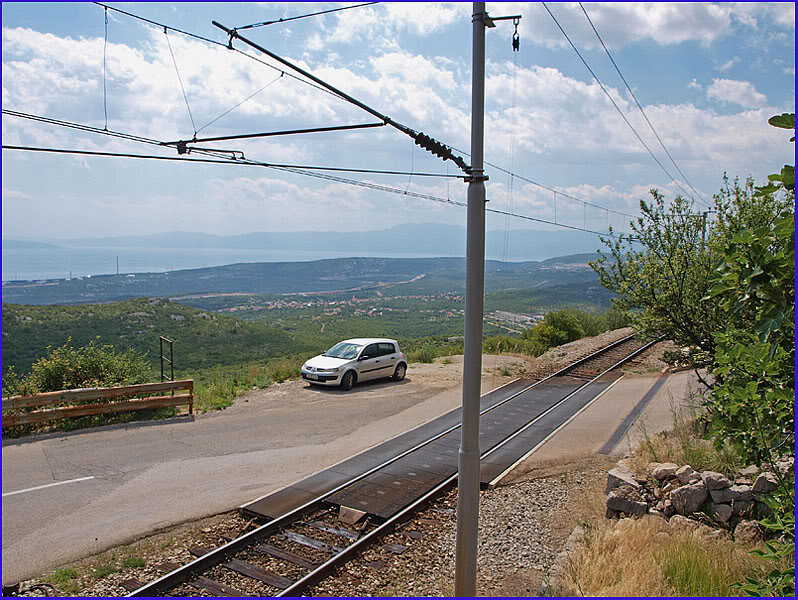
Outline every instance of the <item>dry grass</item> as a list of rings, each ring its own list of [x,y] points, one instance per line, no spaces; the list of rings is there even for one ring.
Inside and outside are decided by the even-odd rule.
[[[670,462],[680,465],[688,464],[697,471],[706,470],[718,471],[732,478],[744,466],[738,454],[730,447],[716,448],[710,440],[703,438],[703,426],[695,411],[691,409],[680,411],[672,406],[674,426],[672,430],[654,435],[650,435],[642,428],[643,439],[629,461],[630,468],[639,475],[646,475],[649,462]]]
[[[582,596],[718,596],[741,595],[732,585],[746,577],[761,575],[769,565],[760,558],[749,554],[749,549],[726,539],[708,539],[696,533],[671,532],[666,521],[658,517],[651,516],[640,519],[625,519],[615,522],[606,521],[588,530],[583,543],[568,559],[558,591],[563,595]]]

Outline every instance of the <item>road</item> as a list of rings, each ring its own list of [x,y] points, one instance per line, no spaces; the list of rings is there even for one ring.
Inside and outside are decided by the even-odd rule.
[[[348,393],[291,382],[251,394],[227,410],[196,417],[112,427],[19,441],[4,441],[2,453],[3,584],[18,581],[47,572],[52,568],[136,539],[172,525],[231,510],[460,406],[459,364],[413,367],[404,383],[380,382],[363,384]],[[657,381],[657,377],[627,376],[577,416],[524,463],[519,471],[534,469],[535,464],[598,452]],[[669,427],[672,419],[671,405],[682,401],[691,382],[688,373],[669,376],[652,397],[639,420],[647,422],[651,431]],[[512,378],[489,375],[483,378],[483,392],[503,384]],[[490,357],[485,363],[502,366]]]
[[[189,417],[18,440],[4,440],[2,452],[2,583],[18,581],[175,524],[228,511],[443,414],[461,404],[459,364],[413,366],[403,382],[367,382],[347,392],[290,382],[252,393],[224,411]],[[508,381],[512,377],[484,376],[484,392]],[[520,359],[499,357],[510,362]]]

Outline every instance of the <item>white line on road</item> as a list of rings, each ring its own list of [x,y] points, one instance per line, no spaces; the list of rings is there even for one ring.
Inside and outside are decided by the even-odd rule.
[[[94,475],[85,477],[69,480],[52,483],[16,491],[4,493],[2,495],[3,498],[14,495],[37,490],[65,484],[70,483],[89,480],[94,479]]]

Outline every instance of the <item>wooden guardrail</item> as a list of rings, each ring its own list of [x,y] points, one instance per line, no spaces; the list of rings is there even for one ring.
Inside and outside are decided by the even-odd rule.
[[[144,409],[188,405],[190,414],[193,414],[193,380],[181,380],[107,388],[89,388],[57,391],[25,396],[14,396],[2,399],[2,427],[44,422],[63,418],[126,412]],[[82,404],[20,413],[20,409],[42,407],[103,399],[112,401],[91,404]],[[169,395],[141,398],[130,397],[169,391]],[[117,398],[124,398],[123,400],[113,401]],[[177,395],[173,392],[185,392]]]

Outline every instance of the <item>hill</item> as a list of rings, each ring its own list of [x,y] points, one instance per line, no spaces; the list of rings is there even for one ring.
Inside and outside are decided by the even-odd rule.
[[[100,276],[39,282],[4,282],[2,287],[3,301],[35,305],[115,301],[139,297],[167,297],[209,293],[234,293],[267,294],[352,292],[391,286],[399,294],[464,292],[465,274],[465,260],[461,258],[342,258],[302,262],[242,263],[224,266],[156,273]],[[486,261],[486,291],[513,290],[579,284],[595,286],[598,278],[585,262],[593,255],[578,255],[539,262],[510,262]]]
[[[94,305],[68,306],[29,306],[2,304],[3,373],[13,364],[18,373],[28,371],[33,362],[46,353],[47,346],[59,346],[70,340],[75,347],[83,346],[95,337],[120,349],[129,347],[147,353],[154,367],[159,366],[159,335],[174,340],[176,369],[181,371],[206,368],[218,365],[237,365],[309,350],[281,329],[261,323],[244,323],[234,318],[210,313],[166,300],[152,299],[137,299],[122,302]]]

